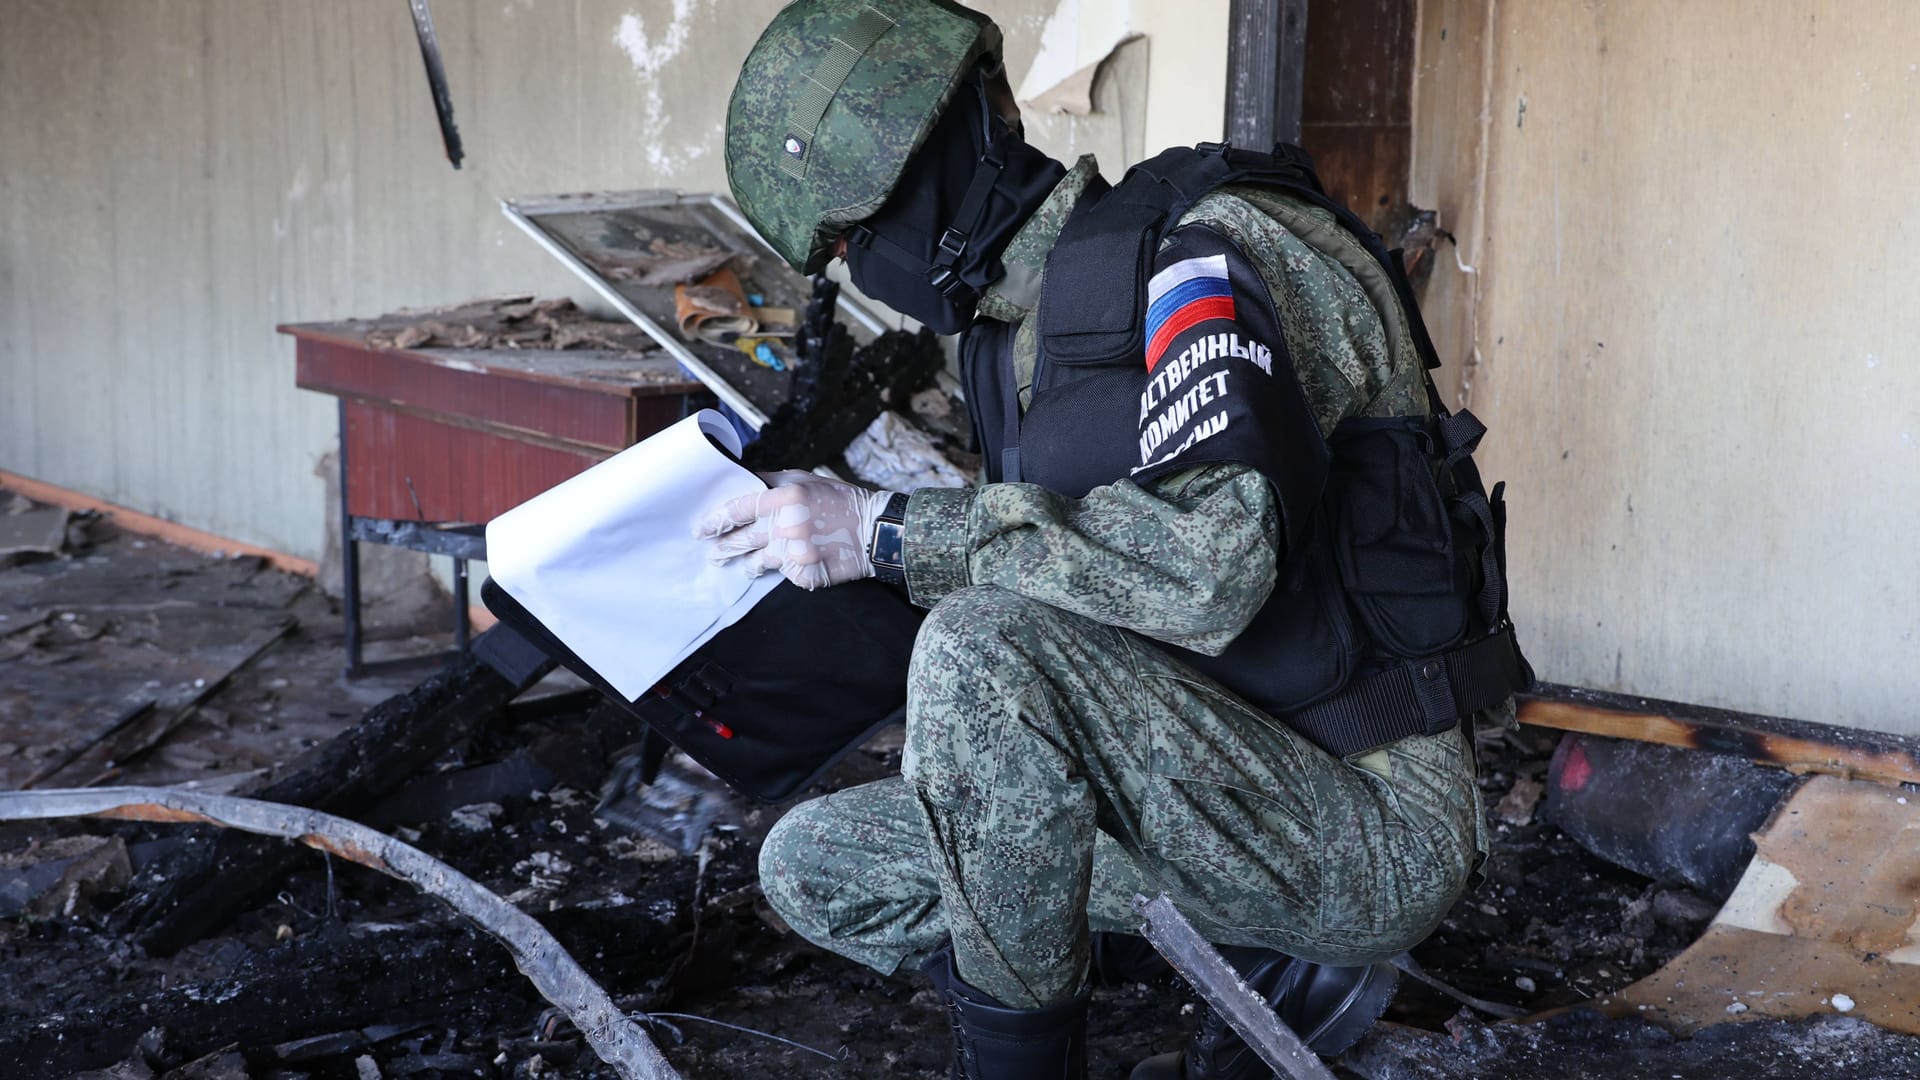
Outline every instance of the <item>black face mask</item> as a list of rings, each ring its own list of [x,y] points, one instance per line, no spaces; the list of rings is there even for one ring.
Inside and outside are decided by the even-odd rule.
[[[1000,257],[1007,243],[1065,175],[1065,167],[1025,143],[1019,134],[988,107],[983,77],[977,73],[956,95],[880,210],[848,230],[846,256],[850,279],[862,293],[942,334],[958,333],[971,323],[981,291],[1005,273]]]

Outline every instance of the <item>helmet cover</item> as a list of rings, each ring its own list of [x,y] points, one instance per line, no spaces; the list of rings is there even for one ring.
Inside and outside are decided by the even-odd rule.
[[[1000,31],[988,17],[947,0],[796,0],[775,17],[747,57],[730,100],[725,134],[726,168],[735,202],[777,253],[800,273],[817,273],[829,259],[834,241],[848,226],[872,214],[886,200],[950,99],[977,64],[1000,62]]]

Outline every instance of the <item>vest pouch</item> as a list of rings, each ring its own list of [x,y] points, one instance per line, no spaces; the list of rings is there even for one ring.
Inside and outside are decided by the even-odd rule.
[[[1139,367],[1129,364],[1074,369],[1073,378],[1035,396],[1020,423],[1022,479],[1070,497],[1083,498],[1092,488],[1116,481],[1116,466],[1140,460],[1138,426],[1134,423],[1142,380]]]
[[[1131,358],[1144,350],[1146,282],[1166,211],[1165,207],[1083,199],[1075,208],[1059,241],[1049,254],[1038,314],[1041,350],[1047,362],[1070,366],[1111,364],[1118,358]],[[1091,218],[1098,207],[1098,228],[1075,228],[1073,218]],[[1040,389],[1048,388],[1044,380],[1035,380]]]
[[[1335,557],[1351,603],[1365,629],[1385,652],[1402,657],[1423,657],[1447,651],[1464,642],[1472,629],[1480,553],[1493,539],[1485,535],[1480,516],[1455,495],[1456,487],[1427,417],[1349,418],[1338,425],[1329,441],[1333,454],[1328,497],[1335,528]]]

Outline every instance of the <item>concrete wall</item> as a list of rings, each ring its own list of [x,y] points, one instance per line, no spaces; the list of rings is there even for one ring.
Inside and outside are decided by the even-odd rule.
[[[0,468],[302,556],[323,548],[323,488],[313,469],[335,440],[332,401],[294,390],[291,344],[271,331],[275,323],[363,315],[508,291],[573,292],[573,280],[498,215],[498,197],[559,191],[660,186],[724,190],[719,134],[734,71],[780,0],[439,0],[433,5],[469,162],[456,173],[445,162],[405,4],[392,0],[267,3],[245,0],[5,0],[0,22]],[[1103,114],[1036,119],[1036,141],[1062,156],[1097,148],[1110,169],[1143,151],[1145,65],[1194,71],[1191,139],[1218,137],[1225,18],[1213,38],[1128,45],[1095,95]],[[1023,73],[1054,0],[996,0],[981,4],[1007,28],[1010,71]]]
[[[1460,247],[1444,254],[1428,303],[1461,396],[1492,428],[1482,467],[1509,482],[1516,612],[1536,666],[1552,680],[1887,730],[1920,732],[1920,305],[1920,227],[1910,195],[1920,184],[1920,7],[1901,0],[1743,2],[1739,0],[1423,0],[1412,201],[1437,208]]]

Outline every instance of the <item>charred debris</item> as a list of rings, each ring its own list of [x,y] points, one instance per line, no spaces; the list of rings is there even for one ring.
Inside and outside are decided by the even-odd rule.
[[[881,978],[796,939],[760,901],[755,880],[756,842],[783,808],[743,804],[683,759],[643,791],[611,767],[637,735],[629,719],[538,660],[476,653],[441,670],[351,684],[339,678],[334,613],[308,582],[245,559],[205,557],[119,532],[107,521],[68,518],[57,541],[0,572],[0,776],[8,788],[134,783],[255,797],[354,819],[447,862],[548,932],[623,1011],[653,1017],[644,1027],[684,1076],[942,1076],[944,1043],[935,999],[911,977]],[[17,1077],[615,1076],[577,1027],[540,995],[494,936],[414,886],[307,846],[203,825],[72,818],[0,825],[0,1057]],[[1412,957],[1438,987],[1408,980],[1385,1026],[1336,1065],[1336,1074],[1362,1077],[1635,1076],[1813,1076],[1815,1062],[1850,1062],[1848,1076],[1908,1075],[1919,1061],[1915,1040],[1845,1015],[1733,1025],[1683,1038],[1640,1018],[1609,1019],[1586,1007],[1653,973],[1700,936],[1720,906],[1727,879],[1623,833],[1631,808],[1575,815],[1551,789],[1570,752],[1549,728],[1481,732],[1482,781],[1495,842],[1485,880]],[[1191,995],[1171,978],[1101,988],[1095,1028],[1096,1076],[1122,1076],[1128,1063],[1178,1041]],[[1676,749],[1665,762],[1632,761],[1626,773],[1676,769],[1759,784],[1746,806],[1767,803],[1791,777]],[[898,739],[884,736],[843,762],[824,787],[861,783],[898,767]],[[1512,1025],[1459,1003],[1460,995],[1530,1013],[1561,1010],[1545,1022]],[[1622,745],[1580,736],[1585,769]],[[1598,820],[1615,833],[1585,840],[1614,856],[1604,861],[1574,838]],[[47,514],[18,500],[12,518]]]

